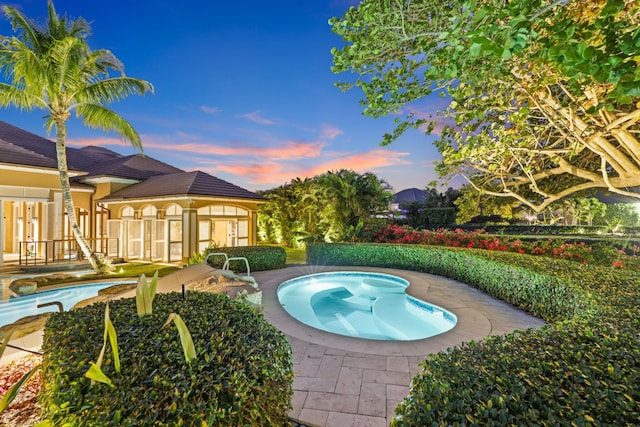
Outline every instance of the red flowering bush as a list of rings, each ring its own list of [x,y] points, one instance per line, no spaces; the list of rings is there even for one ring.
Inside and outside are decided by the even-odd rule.
[[[577,243],[567,243],[559,239],[554,239],[526,242],[506,236],[496,236],[488,234],[484,230],[466,231],[461,229],[449,230],[439,229],[434,231],[430,230],[416,230],[407,226],[389,225],[385,228],[371,233],[372,240],[377,243],[391,243],[433,245],[473,248],[495,251],[512,252],[523,254],[538,255],[570,260],[581,263],[596,263],[604,265],[610,265],[616,268],[624,268],[625,264],[620,257],[624,257],[624,253],[607,244],[592,247],[583,242]]]

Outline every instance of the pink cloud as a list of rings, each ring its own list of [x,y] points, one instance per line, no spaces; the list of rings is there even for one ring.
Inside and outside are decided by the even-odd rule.
[[[329,124],[323,124],[321,128],[320,139],[325,140],[333,140],[338,136],[343,134],[344,132],[340,129]]]
[[[325,172],[329,170],[350,169],[354,170],[359,173],[362,173],[384,167],[390,166],[411,164],[411,162],[403,158],[411,154],[407,152],[400,152],[383,149],[376,149],[368,152],[349,155],[320,164],[313,168],[313,173],[306,176],[314,176]]]
[[[320,175],[330,170],[349,169],[354,170],[360,174],[384,167],[411,164],[411,162],[405,159],[410,153],[393,151],[384,149],[376,149],[369,152],[354,154],[313,165],[305,165],[274,162],[266,162],[246,164],[219,163],[204,169],[213,175],[222,172],[245,178],[254,183],[265,185],[281,185],[288,182],[297,177],[302,178],[309,178]]]
[[[297,160],[307,158],[314,158],[320,156],[326,143],[319,141],[308,142],[294,141],[285,141],[273,147],[262,147],[245,144],[237,144],[232,146],[197,142],[176,143],[165,137],[158,138],[151,136],[143,136],[143,148],[185,153],[197,153],[201,155],[256,157],[275,160]],[[93,138],[95,139],[72,140],[67,141],[69,145],[80,146],[127,145],[120,140],[113,138]],[[179,134],[177,139],[191,139],[190,135]]]
[[[260,116],[260,111],[255,111],[253,112],[252,112],[241,115],[241,117],[245,118],[255,123],[269,125],[274,125],[278,124],[278,123],[272,120],[264,118],[265,117]]]

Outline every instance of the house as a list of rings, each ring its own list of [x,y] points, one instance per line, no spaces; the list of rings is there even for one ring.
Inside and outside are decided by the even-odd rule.
[[[399,211],[401,205],[407,204],[412,202],[416,202],[423,203],[427,200],[428,196],[426,192],[422,190],[415,188],[408,188],[402,190],[394,195],[394,200],[390,207],[390,211]]]
[[[95,251],[108,257],[159,262],[181,262],[210,245],[225,246],[244,246],[257,244],[257,207],[266,200],[254,193],[200,171],[187,172],[147,156],[139,155],[124,156],[107,149],[93,146],[82,148],[67,147],[67,160],[77,221],[82,231]],[[61,195],[54,142],[0,121],[0,215],[3,219],[0,225],[0,263],[17,255],[47,261],[77,257],[75,241],[68,223]]]

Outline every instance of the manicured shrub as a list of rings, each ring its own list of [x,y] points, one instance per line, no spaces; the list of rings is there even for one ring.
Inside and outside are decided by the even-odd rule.
[[[448,351],[428,356],[412,382],[411,393],[397,408],[392,426],[457,425],[636,425],[640,415],[640,341],[640,273],[636,270],[623,270],[594,264],[579,264],[563,259],[546,258],[507,252],[411,245],[315,245],[308,248],[308,262],[329,265],[360,265],[403,268],[433,273],[457,279],[482,289],[549,321],[555,321],[540,328],[485,339],[481,342],[464,343]]]
[[[578,321],[548,325],[541,329],[488,338],[481,343],[465,343],[449,352],[429,355],[411,384],[411,395],[398,406],[392,426],[462,425],[504,426],[509,425],[540,425],[544,426],[577,425],[636,425],[640,417],[640,352],[637,335],[631,328],[622,328],[606,320],[596,326],[588,322]]]
[[[101,383],[92,384],[84,375],[91,362],[96,360],[103,341],[104,315],[105,305],[100,303],[76,310],[52,315],[46,325],[43,349],[45,353],[43,390],[39,397],[46,416],[55,425],[105,426],[168,425],[230,425],[285,425],[292,395],[291,387],[293,379],[290,347],[284,335],[246,305],[221,295],[188,291],[184,300],[180,293],[158,294],[153,301],[153,313],[138,319],[134,298],[109,302],[110,316],[117,333],[122,372],[118,375],[114,370],[112,354],[108,348],[101,368],[113,382],[113,388]],[[176,328],[161,328],[172,311],[180,315],[190,330],[198,357],[187,364]]]
[[[547,321],[552,321],[570,318],[590,309],[591,305],[586,293],[569,279],[545,274],[543,271],[532,271],[524,267],[499,261],[498,256],[484,257],[481,250],[456,250],[452,248],[430,247],[415,245],[351,244],[318,244],[307,247],[307,260],[308,264],[327,265],[352,265],[397,268],[426,272],[448,277],[465,282]]]
[[[248,260],[251,271],[263,271],[284,268],[286,264],[286,252],[283,247],[271,246],[246,246],[242,247],[225,247],[206,249],[204,257],[209,253],[216,252],[222,252],[227,254],[229,258],[236,257],[243,257]],[[243,261],[230,261],[230,267],[233,271],[242,272],[246,272],[246,267]],[[209,265],[220,269],[224,263],[224,257],[220,256],[210,258]]]

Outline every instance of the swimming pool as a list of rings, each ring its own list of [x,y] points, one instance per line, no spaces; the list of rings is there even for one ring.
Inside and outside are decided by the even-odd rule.
[[[306,325],[332,333],[360,338],[382,340],[415,340],[427,338],[449,331],[455,326],[457,319],[454,314],[440,307],[407,295],[405,290],[409,285],[408,281],[396,276],[378,273],[348,271],[340,272],[318,273],[299,277],[283,282],[278,288],[277,294],[279,302],[290,315]]]
[[[119,284],[128,283],[136,283],[131,281],[125,282],[109,282],[63,287],[19,297],[13,297],[7,300],[0,301],[0,327],[14,322],[24,317],[47,312],[58,312],[58,307],[54,305],[40,308],[36,305],[57,301],[62,303],[64,310],[68,310],[80,301],[97,296],[100,290]]]

